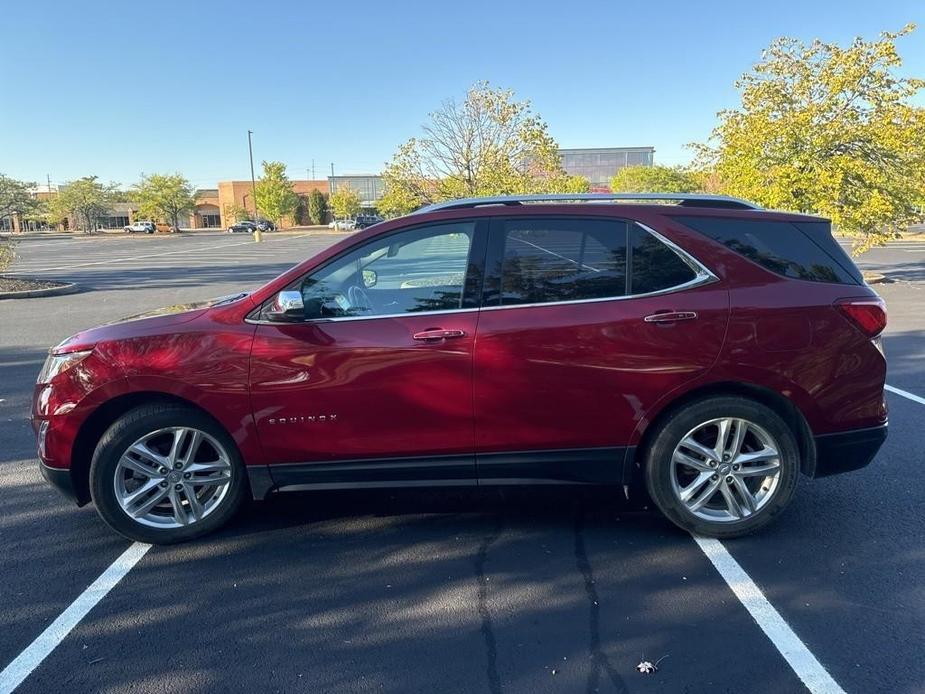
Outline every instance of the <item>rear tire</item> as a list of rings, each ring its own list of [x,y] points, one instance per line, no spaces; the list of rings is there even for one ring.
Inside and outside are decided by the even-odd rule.
[[[744,397],[722,396],[696,401],[681,408],[660,425],[647,449],[644,462],[647,491],[656,505],[669,520],[691,533],[718,538],[731,538],[755,532],[776,518],[788,506],[797,485],[800,468],[800,453],[793,432],[780,416],[765,405]]]
[[[93,454],[90,472],[90,490],[98,512],[109,526],[129,539],[156,544],[169,544],[186,541],[214,531],[230,520],[246,501],[247,483],[245,467],[235,444],[224,428],[208,415],[196,409],[170,404],[152,404],[133,409],[114,422],[101,438]]]

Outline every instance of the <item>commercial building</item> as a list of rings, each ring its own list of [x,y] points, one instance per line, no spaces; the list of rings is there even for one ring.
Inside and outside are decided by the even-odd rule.
[[[254,208],[252,180],[245,181],[225,181],[219,182],[215,197],[207,200],[208,204],[217,211],[210,213],[219,215],[217,227],[224,228],[240,217],[246,212],[248,216],[253,216]],[[330,189],[329,180],[321,179],[317,180],[291,180],[293,190],[296,194],[306,196],[310,194],[312,190],[317,190],[324,194],[328,194]],[[291,225],[293,220],[284,218],[281,225],[286,226]],[[194,226],[190,228],[204,228]]]
[[[654,147],[640,147],[578,148],[559,150],[563,169],[570,175],[579,175],[588,179],[594,192],[610,192],[610,180],[620,169],[630,166],[652,166],[654,162]]]

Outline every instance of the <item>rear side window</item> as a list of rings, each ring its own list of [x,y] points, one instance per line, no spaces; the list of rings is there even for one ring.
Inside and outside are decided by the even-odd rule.
[[[775,273],[789,278],[829,283],[858,284],[857,278],[842,265],[846,259],[856,273],[856,270],[847,255],[840,261],[796,225],[785,221],[705,217],[673,217],[689,227],[721,243],[732,250]]]
[[[626,292],[627,227],[625,222],[614,220],[532,218],[504,221],[504,247],[501,271],[500,305],[509,305],[584,300],[623,296]]]
[[[631,293],[635,295],[651,293],[677,287],[695,279],[696,273],[679,255],[651,234],[634,224],[630,228],[630,236],[632,245],[631,262]]]

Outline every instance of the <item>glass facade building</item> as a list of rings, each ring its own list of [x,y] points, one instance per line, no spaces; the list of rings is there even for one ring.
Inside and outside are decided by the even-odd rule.
[[[384,185],[382,177],[378,175],[338,175],[329,177],[329,190],[331,194],[343,187],[350,187],[359,194],[362,206],[366,208],[374,207],[376,202],[381,198],[384,190]]]
[[[610,179],[619,170],[628,166],[652,166],[654,158],[654,147],[615,147],[605,148],[559,149],[563,169],[570,175],[578,175],[586,177],[590,182],[593,191],[610,190]]]

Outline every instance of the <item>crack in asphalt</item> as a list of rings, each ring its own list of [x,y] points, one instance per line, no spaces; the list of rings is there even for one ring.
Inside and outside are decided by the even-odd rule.
[[[589,560],[584,540],[584,511],[579,511],[576,516],[574,530],[576,564],[584,579],[584,588],[589,604],[589,627],[590,639],[589,644],[592,666],[587,678],[586,693],[591,694],[599,691],[601,671],[604,670],[614,687],[619,692],[624,693],[629,691],[623,679],[613,666],[601,647],[600,640],[600,628],[599,599],[595,583],[593,570]]]
[[[487,559],[488,550],[501,534],[503,524],[500,515],[489,534],[484,538],[479,547],[475,560],[475,573],[477,582],[478,610],[481,621],[481,626],[480,630],[485,644],[487,661],[486,671],[489,691],[493,694],[499,694],[503,691],[497,667],[497,645],[487,601],[488,593],[488,582],[485,576],[485,566]]]

